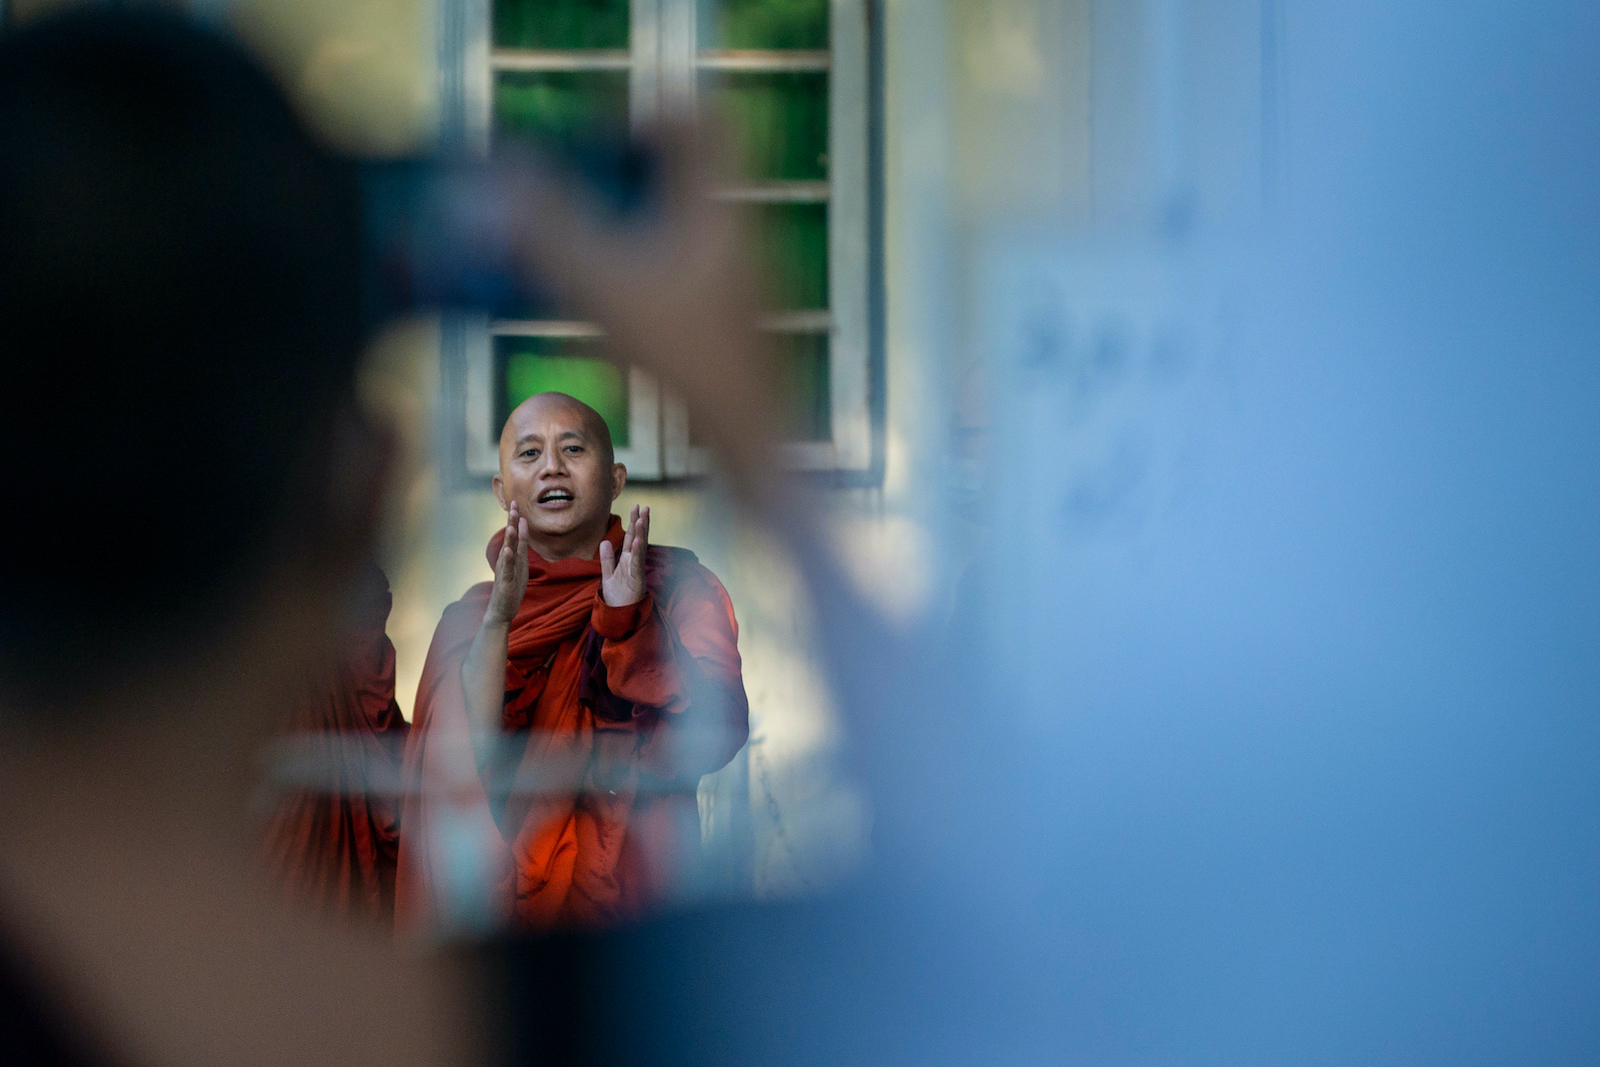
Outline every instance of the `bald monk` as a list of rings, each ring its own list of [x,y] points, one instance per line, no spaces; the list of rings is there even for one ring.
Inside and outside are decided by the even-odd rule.
[[[421,678],[405,766],[410,791],[403,814],[396,922],[404,934],[453,924],[464,906],[521,928],[606,925],[639,916],[671,895],[675,875],[699,853],[696,787],[699,777],[723,767],[747,739],[748,719],[733,609],[722,584],[686,550],[648,546],[649,508],[633,508],[625,524],[609,510],[626,483],[626,468],[615,461],[609,431],[599,413],[566,394],[545,392],[520,404],[504,426],[493,492],[509,519],[486,548],[495,579],[475,586],[446,612],[438,627]],[[490,872],[492,900],[464,905],[451,895],[464,869]]]

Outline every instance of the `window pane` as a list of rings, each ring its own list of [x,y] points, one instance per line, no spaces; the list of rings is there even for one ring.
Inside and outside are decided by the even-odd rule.
[[[625,49],[629,47],[629,0],[493,0],[493,38],[495,47],[549,49]]]
[[[795,441],[819,441],[831,439],[830,393],[828,336],[824,334],[786,334],[775,338],[777,388],[779,400],[780,439]]]
[[[764,204],[753,207],[753,229],[760,261],[766,269],[769,307],[779,310],[815,310],[828,308],[828,233],[827,204]]]
[[[628,74],[624,71],[576,72],[500,73],[495,82],[494,114],[497,135],[515,135],[548,147],[569,147],[577,143],[626,137],[628,126]]]
[[[828,0],[722,0],[716,6],[716,15],[703,22],[701,47],[719,49],[828,49]]]
[[[629,448],[629,412],[626,377],[618,367],[597,357],[593,339],[575,338],[505,337],[495,337],[495,354],[500,386],[495,393],[502,407],[496,414],[495,427],[502,428],[512,409],[530,396],[545,391],[565,392],[596,409],[605,420],[617,449]]]
[[[707,89],[740,142],[743,177],[753,180],[821,180],[827,178],[828,124],[828,78],[824,72],[738,73],[709,77]]]

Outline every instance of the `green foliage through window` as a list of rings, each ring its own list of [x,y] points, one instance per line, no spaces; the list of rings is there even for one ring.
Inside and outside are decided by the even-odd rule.
[[[702,35],[701,46],[719,49],[825,49],[829,46],[828,0],[722,0]]]
[[[496,337],[495,354],[502,386],[496,393],[503,408],[496,413],[496,431],[503,426],[512,409],[532,395],[550,391],[561,392],[575,397],[599,411],[611,432],[614,448],[629,448],[629,410],[625,375],[617,366],[594,356],[594,341],[587,339],[527,337]]]
[[[500,73],[494,85],[494,111],[497,135],[517,135],[545,148],[558,149],[586,140],[625,136],[628,128],[628,76],[626,72],[580,72]]]
[[[628,0],[493,0],[493,39],[495,47],[538,49],[627,49],[629,44],[630,13]]]
[[[708,85],[716,105],[737,136],[741,147],[743,177],[755,180],[821,180],[827,178],[828,125],[829,113],[827,74],[820,73],[737,73],[720,76]]]
[[[777,337],[775,346],[777,395],[781,398],[779,439],[795,441],[825,441],[831,439],[829,355],[827,334],[790,334]]]
[[[769,306],[780,310],[819,310],[828,308],[828,231],[827,204],[762,204],[753,209],[752,225],[759,261],[765,266]]]

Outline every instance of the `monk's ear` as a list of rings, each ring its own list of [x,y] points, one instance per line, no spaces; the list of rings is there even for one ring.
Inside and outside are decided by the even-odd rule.
[[[620,463],[614,463],[612,466],[613,488],[612,500],[617,500],[625,486],[627,478],[627,471],[625,465]]]
[[[501,476],[497,474],[492,477],[492,490],[497,500],[503,511],[509,511],[509,506],[505,497],[503,483]]]

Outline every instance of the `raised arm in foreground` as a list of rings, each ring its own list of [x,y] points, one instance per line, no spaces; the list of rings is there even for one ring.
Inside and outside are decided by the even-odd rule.
[[[504,693],[510,628],[525,595],[529,572],[526,520],[519,516],[516,502],[509,505],[505,539],[496,562],[494,584],[483,619],[462,663],[461,674],[467,717],[471,727],[474,751],[480,768],[487,763],[499,732]]]

